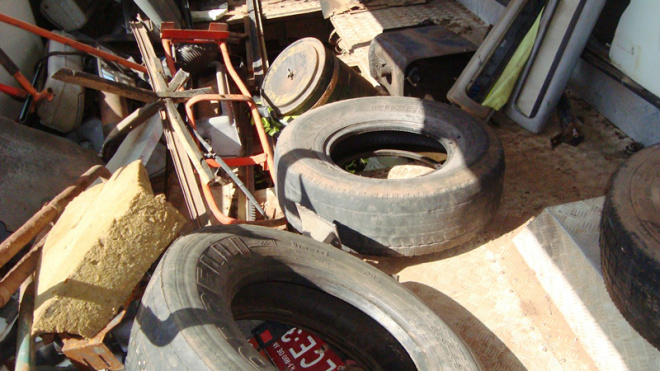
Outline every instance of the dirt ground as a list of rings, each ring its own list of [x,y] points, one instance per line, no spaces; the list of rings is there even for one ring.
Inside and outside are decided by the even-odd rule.
[[[565,143],[551,149],[550,139],[560,131],[558,120],[554,118],[540,135],[531,134],[502,115],[496,114],[491,122],[500,138],[505,151],[506,165],[504,190],[499,211],[490,225],[474,240],[461,246],[435,254],[411,258],[364,258],[387,273],[398,276],[399,280],[423,300],[466,341],[486,370],[592,370],[597,368],[559,311],[511,241],[519,228],[547,207],[605,195],[609,179],[621,163],[632,154],[626,148],[633,142],[584,102],[571,96],[576,115],[582,122],[579,128],[586,138],[576,148]]]

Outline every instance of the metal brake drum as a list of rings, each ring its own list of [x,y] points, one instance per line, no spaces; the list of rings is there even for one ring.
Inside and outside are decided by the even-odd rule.
[[[377,90],[364,78],[340,60],[317,39],[313,38],[305,38],[295,42],[288,47],[276,58],[265,77],[262,92],[262,96],[267,104],[279,114],[283,116],[301,114],[310,109],[328,103],[340,100],[371,95],[377,95]]]

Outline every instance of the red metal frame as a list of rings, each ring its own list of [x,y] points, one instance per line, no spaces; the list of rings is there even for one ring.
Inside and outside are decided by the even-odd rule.
[[[229,33],[227,24],[219,23],[209,23],[209,30],[203,30],[185,29],[187,30],[175,29],[174,22],[163,22],[161,25],[161,35],[162,39],[174,40],[178,42],[195,43],[216,43],[222,41],[226,41],[229,37],[230,33]]]
[[[220,23],[209,23],[209,30],[188,30],[174,29],[174,22],[164,22],[161,26],[161,32],[162,42],[165,52],[168,65],[172,73],[176,72],[173,59],[171,53],[171,46],[173,42],[203,43],[218,43],[225,65],[229,74],[234,82],[238,87],[242,95],[201,95],[191,98],[186,104],[186,109],[188,117],[194,127],[194,116],[191,109],[192,105],[205,100],[220,100],[241,101],[245,102],[249,105],[260,141],[265,156],[265,160],[259,164],[265,169],[270,171],[273,167],[273,154],[266,134],[261,121],[261,117],[247,87],[236,72],[231,63],[225,41],[229,38],[228,25]],[[232,159],[234,163],[246,163],[242,166],[252,165],[254,158],[251,161],[241,161],[237,159]],[[274,176],[272,172],[271,177],[274,181]]]
[[[227,95],[215,94],[205,94],[201,95],[198,95],[188,100],[185,105],[186,114],[192,127],[196,129],[196,124],[192,107],[196,104],[205,101],[238,101],[245,102],[249,105],[251,109],[256,109],[256,103],[249,97],[242,95],[231,94]],[[260,165],[266,170],[269,170],[267,159],[269,157],[264,153],[258,154],[260,155],[232,158],[222,158],[228,166],[234,167]],[[221,166],[214,160],[208,158],[207,164],[212,167],[218,168]],[[260,125],[260,123],[258,124],[255,119],[255,125]]]
[[[164,22],[161,26],[161,32],[162,44],[164,48],[168,65],[172,73],[177,72],[171,52],[171,47],[173,42],[202,43],[215,43],[219,46],[225,67],[234,82],[242,94],[211,94],[199,95],[192,98],[185,104],[186,112],[190,123],[194,128],[195,122],[192,106],[202,101],[215,100],[225,100],[246,102],[249,106],[263,151],[263,153],[255,156],[223,159],[229,166],[240,166],[261,165],[264,169],[269,171],[271,178],[275,182],[275,177],[273,161],[273,151],[262,123],[257,106],[253,100],[249,90],[234,68],[231,62],[226,42],[230,35],[227,24],[215,23],[210,23],[208,30],[185,30],[175,29],[172,22]],[[232,224],[244,222],[249,223],[260,223],[254,222],[239,221],[223,214],[218,208],[208,186],[202,185],[203,192],[209,206],[215,217],[223,224]],[[208,159],[206,163],[213,167],[219,167],[217,161]]]

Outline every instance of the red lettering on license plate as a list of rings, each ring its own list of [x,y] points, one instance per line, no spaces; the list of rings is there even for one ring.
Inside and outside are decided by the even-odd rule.
[[[274,364],[280,370],[292,371],[296,370],[319,371],[338,371],[340,366],[346,365],[329,347],[325,342],[318,337],[303,330],[292,327],[289,331],[263,349]]]

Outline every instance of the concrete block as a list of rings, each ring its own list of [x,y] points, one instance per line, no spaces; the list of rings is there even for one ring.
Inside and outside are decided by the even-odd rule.
[[[165,199],[163,195],[154,196],[144,167],[140,161],[136,161],[116,171],[109,181],[95,186],[87,190],[71,202],[53,228],[47,239],[38,271],[33,333],[68,333],[90,338],[96,335],[113,317],[130,296],[134,288],[146,271],[175,237],[186,221]]]

